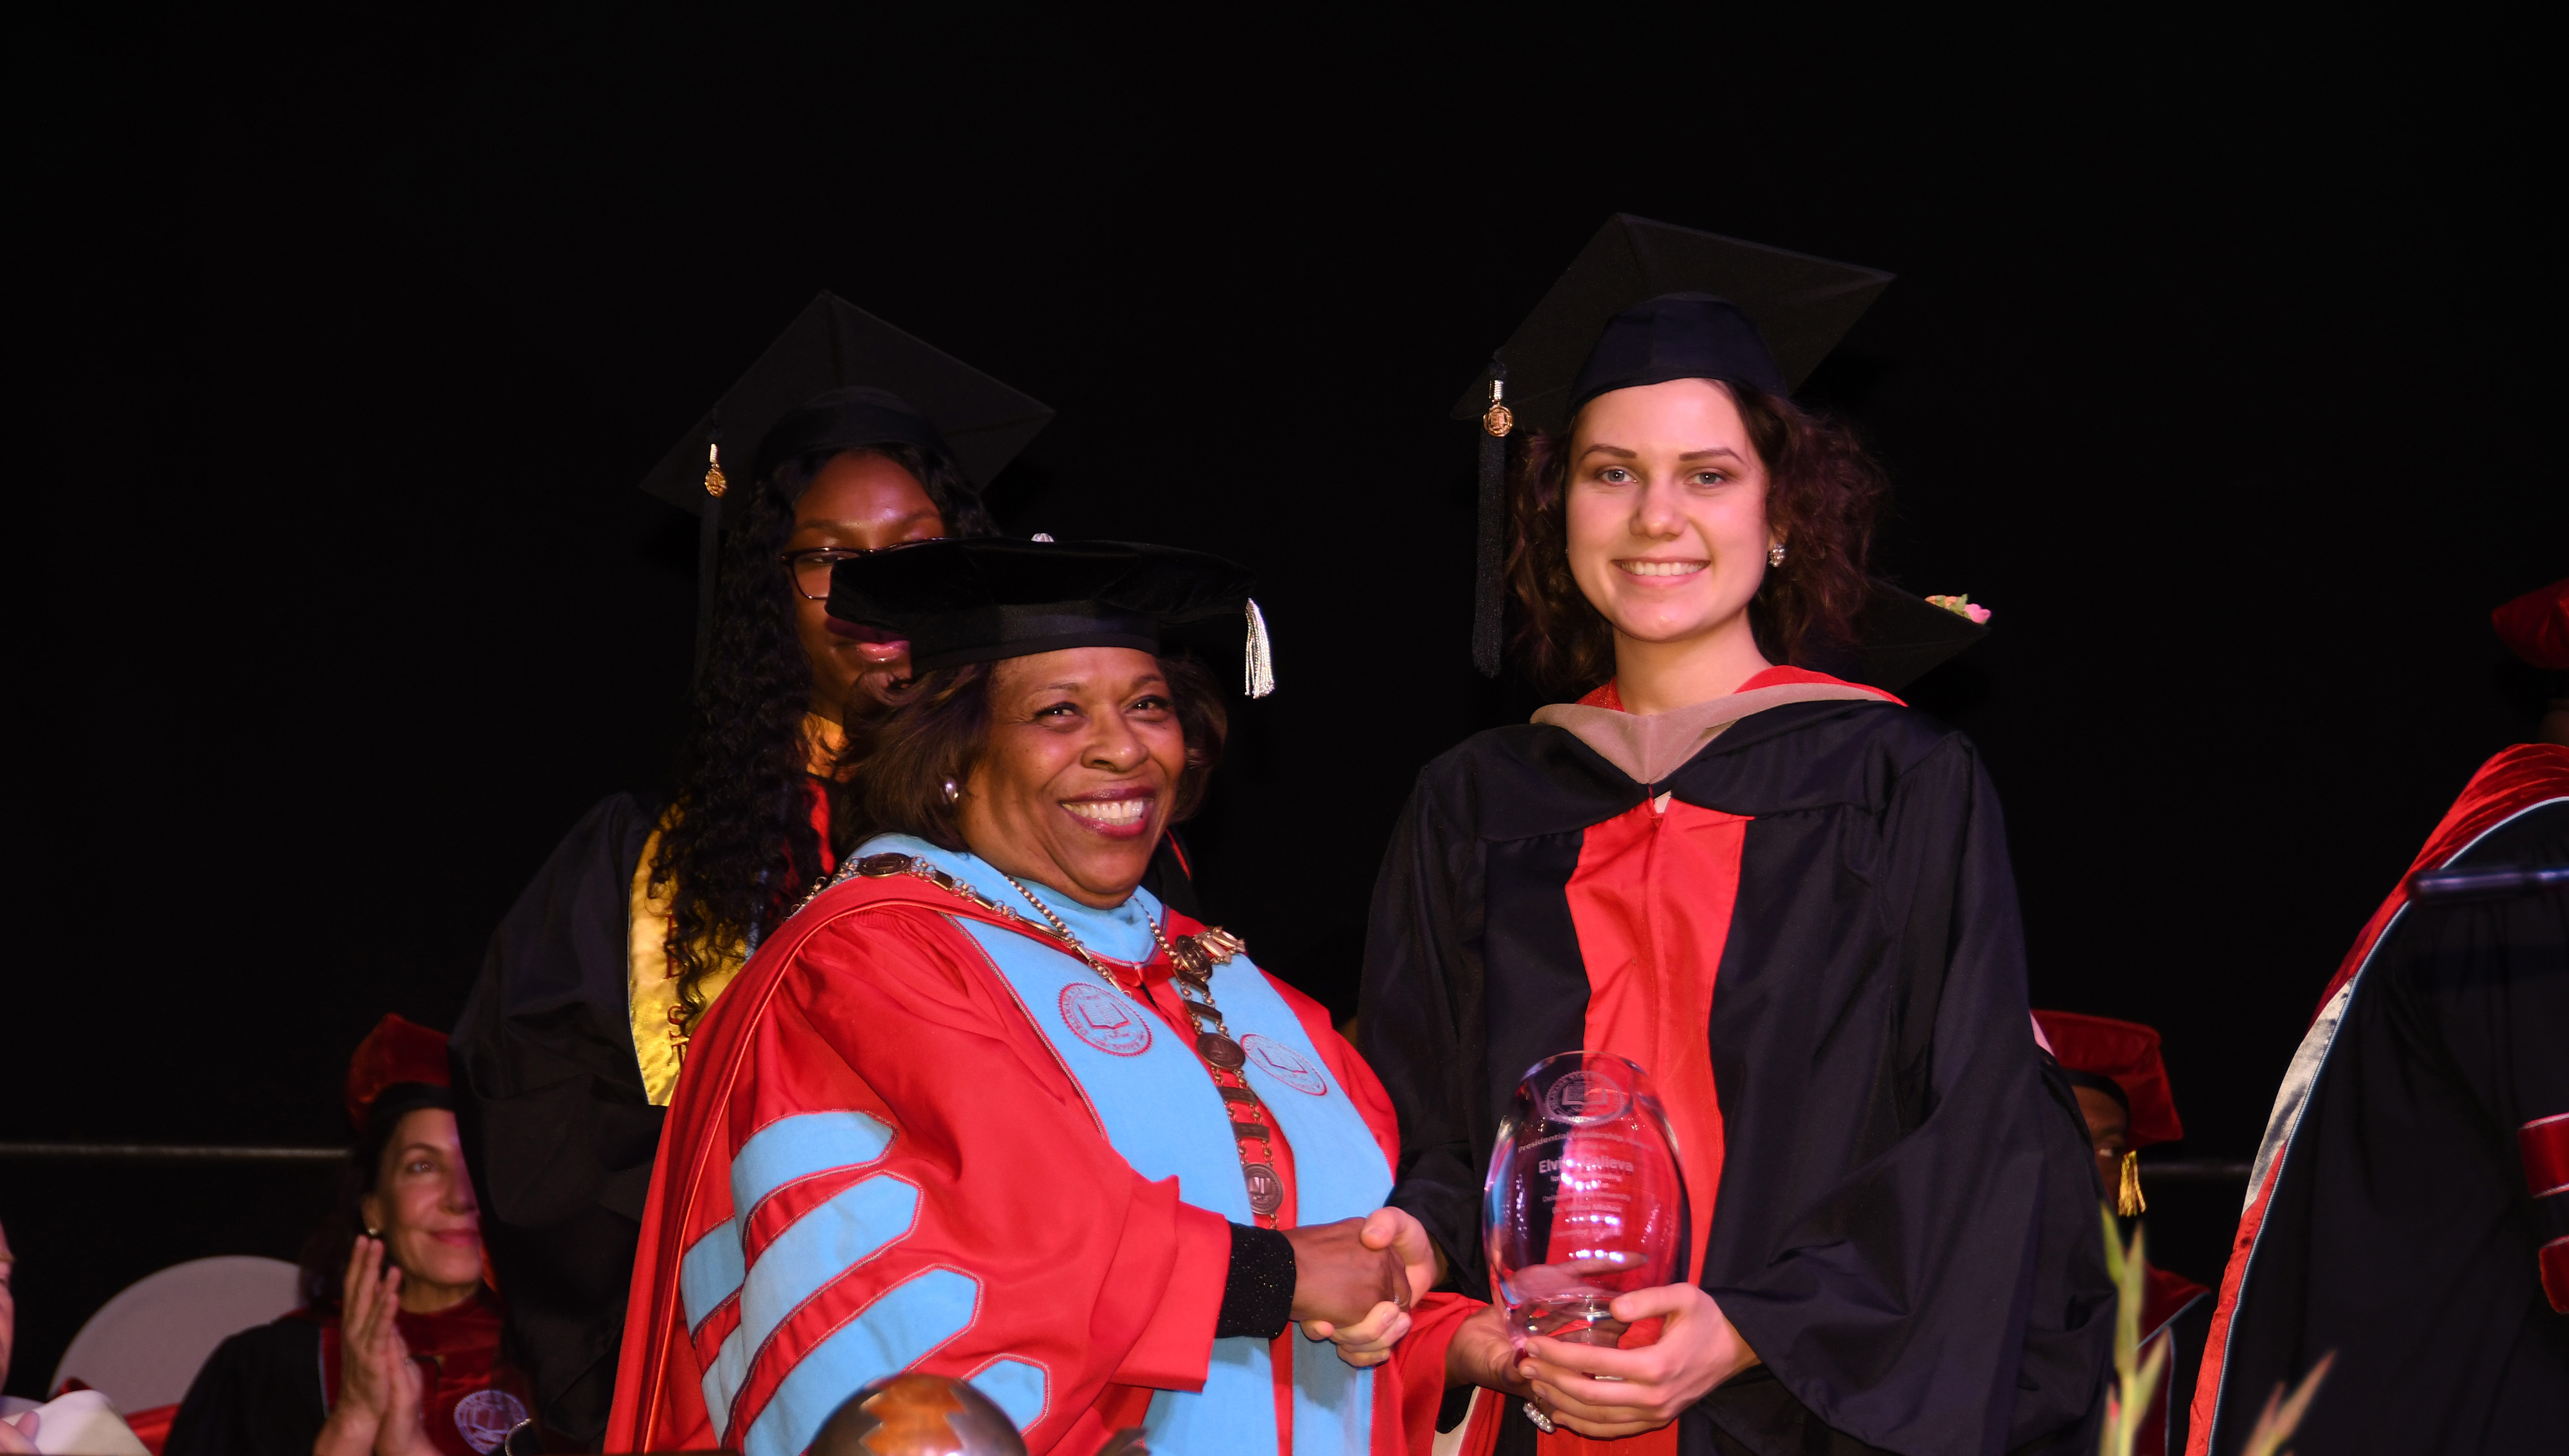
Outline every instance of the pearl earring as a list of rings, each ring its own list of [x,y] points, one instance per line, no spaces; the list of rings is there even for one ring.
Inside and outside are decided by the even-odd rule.
[[[1780,543],[1771,546],[1767,554],[1767,559],[1770,567],[1780,567],[1786,559],[1786,546]]]

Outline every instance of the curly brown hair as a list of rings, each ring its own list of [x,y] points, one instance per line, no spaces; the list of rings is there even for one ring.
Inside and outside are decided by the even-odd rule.
[[[1765,510],[1789,546],[1785,564],[1768,570],[1748,610],[1760,650],[1776,663],[1806,663],[1815,652],[1852,642],[1853,623],[1870,593],[1867,564],[1873,525],[1888,483],[1884,473],[1849,425],[1747,385],[1712,381],[1733,399],[1769,481]],[[1577,696],[1604,684],[1616,671],[1612,627],[1580,590],[1568,562],[1566,514],[1575,419],[1570,432],[1530,434],[1517,454],[1510,498],[1511,533],[1505,579],[1520,609],[1515,639],[1531,677],[1543,689]]]
[[[965,782],[986,746],[990,723],[988,693],[995,663],[974,663],[923,673],[895,707],[849,723],[850,737],[840,763],[855,766],[854,821],[858,839],[881,833],[909,834],[950,850],[964,850],[956,808],[945,799],[945,784]],[[1183,822],[1200,808],[1227,737],[1228,719],[1223,691],[1211,671],[1185,657],[1158,657],[1187,748],[1186,767],[1179,778],[1170,823]]]

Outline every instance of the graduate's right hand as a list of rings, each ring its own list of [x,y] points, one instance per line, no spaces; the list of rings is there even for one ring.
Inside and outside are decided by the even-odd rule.
[[[1295,1322],[1326,1321],[1333,1325],[1351,1325],[1364,1321],[1377,1305],[1389,1300],[1404,1310],[1414,1301],[1398,1248],[1368,1247],[1364,1237],[1368,1220],[1351,1218],[1329,1224],[1284,1231],[1295,1255],[1295,1282],[1289,1314]]]
[[[16,1417],[0,1418],[0,1452],[15,1456],[19,1453],[33,1453],[37,1451],[34,1441],[41,1424],[41,1416],[37,1411],[29,1410]]]
[[[1658,1339],[1652,1345],[1623,1349],[1575,1344],[1544,1337],[1528,1338],[1517,1373],[1532,1384],[1534,1397],[1554,1420],[1589,1438],[1614,1439],[1663,1427],[1720,1383],[1760,1360],[1708,1293],[1695,1285],[1666,1285],[1621,1294],[1610,1307],[1615,1318],[1631,1325],[1655,1317],[1664,1320]]]

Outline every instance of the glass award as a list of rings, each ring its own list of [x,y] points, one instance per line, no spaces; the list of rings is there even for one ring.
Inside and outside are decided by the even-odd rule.
[[[1689,1238],[1689,1214],[1673,1136],[1648,1073],[1628,1059],[1593,1050],[1551,1056],[1527,1071],[1498,1132],[1485,1188],[1484,1233],[1491,1277],[1517,1344],[1532,1334],[1592,1345],[1614,1346],[1629,1326],[1610,1314],[1611,1300],[1624,1293],[1683,1280]]]

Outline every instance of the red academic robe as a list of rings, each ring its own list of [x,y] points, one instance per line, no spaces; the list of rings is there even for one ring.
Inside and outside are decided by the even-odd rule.
[[[605,1449],[628,1452],[736,1446],[806,1353],[895,1295],[938,1274],[976,1291],[962,1326],[906,1367],[967,1378],[1003,1363],[1044,1370],[1040,1413],[1022,1423],[1030,1452],[1092,1453],[1118,1428],[1139,1423],[1155,1390],[1195,1391],[1205,1383],[1233,1239],[1224,1217],[1180,1201],[1177,1178],[1148,1181],[1109,1144],[1081,1086],[958,919],[1005,927],[1057,948],[1060,942],[913,877],[849,880],[781,926],[700,1024],[672,1107],[647,1206]],[[707,1414],[707,1371],[740,1315],[717,1310],[689,1329],[690,1254],[732,1213],[732,1166],[757,1133],[797,1114],[840,1110],[898,1131],[864,1173],[917,1190],[904,1232],[798,1305],[734,1372],[728,1431]],[[1400,1355],[1376,1376],[1370,1450],[1426,1452],[1441,1391],[1444,1349],[1472,1301],[1441,1294],[1421,1301]],[[1387,1168],[1397,1159],[1395,1120],[1380,1084],[1315,1003],[1270,978],[1372,1133]],[[753,1247],[859,1180],[840,1168],[786,1185],[754,1208],[741,1240]],[[1290,1450],[1290,1392],[1278,1390],[1279,1425]],[[1157,989],[1171,973],[1163,955],[1141,969]],[[1293,1226],[1290,1158],[1278,1170],[1289,1180],[1281,1225]],[[1172,938],[1201,927],[1173,910],[1166,925]]]

